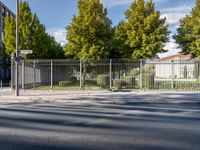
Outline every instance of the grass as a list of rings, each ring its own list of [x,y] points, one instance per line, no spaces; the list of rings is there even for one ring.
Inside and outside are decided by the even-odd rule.
[[[191,90],[197,91],[195,90],[200,90],[200,83],[198,82],[174,82],[174,88],[173,90],[186,90],[193,91]],[[29,88],[33,90],[66,90],[79,91],[80,89],[80,85],[78,84],[74,85],[64,86],[59,86],[57,85],[53,86],[53,89],[48,85],[46,86],[38,86],[34,88]],[[172,90],[172,89],[171,82],[161,82],[155,81],[151,88],[148,88],[144,86],[143,88],[147,90]],[[84,90],[88,91],[109,90],[109,87],[108,87],[105,89],[98,86],[97,86],[96,82],[86,81],[85,83]],[[131,87],[126,86],[122,87],[123,88],[119,90],[135,90],[139,89],[139,85],[136,84],[134,87],[129,86]],[[113,85],[113,90],[118,90],[114,87]]]
[[[48,86],[37,86],[39,87],[32,88],[30,89],[38,90],[70,90],[79,91],[80,90],[80,86],[68,86],[64,87],[60,86],[53,86],[53,89],[50,88],[52,87]],[[105,90],[107,89],[102,89],[101,87],[90,85],[86,85],[84,88],[84,90]]]
[[[52,90],[80,90],[80,87],[78,86],[69,86],[65,87],[57,86],[53,86],[53,89]],[[38,86],[34,88],[30,88],[32,89],[37,90],[51,90],[51,87],[52,86]]]

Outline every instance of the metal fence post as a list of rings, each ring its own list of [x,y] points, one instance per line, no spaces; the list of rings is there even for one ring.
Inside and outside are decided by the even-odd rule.
[[[142,83],[143,77],[142,79],[143,74],[142,69],[143,71],[143,61],[144,60],[140,59],[140,88],[142,91],[143,88]]]
[[[80,59],[80,90],[82,90],[82,61]]]
[[[14,81],[14,73],[13,60],[11,60],[11,79],[10,86],[12,91],[14,88],[14,83],[13,85]]]
[[[110,90],[112,90],[112,59],[110,59]]]
[[[22,61],[22,89],[26,88],[24,87],[25,81],[25,61]]]
[[[171,64],[171,74],[172,72],[171,76],[172,80],[171,81],[171,88],[174,89],[174,61],[172,59]]]
[[[51,60],[51,89],[53,89],[53,60]]]
[[[35,69],[36,65],[35,67],[36,63],[34,59],[33,70],[33,86],[35,89]]]

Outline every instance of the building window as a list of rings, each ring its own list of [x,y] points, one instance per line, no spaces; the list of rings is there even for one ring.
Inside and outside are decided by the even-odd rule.
[[[2,12],[1,12],[4,17],[6,16],[6,10],[3,6],[2,8]]]
[[[3,40],[5,34],[3,33],[5,32],[1,32],[1,39]]]
[[[6,11],[6,16],[10,16],[10,12],[8,11]]]
[[[2,21],[2,27],[4,31],[5,26],[5,22],[3,18]]]

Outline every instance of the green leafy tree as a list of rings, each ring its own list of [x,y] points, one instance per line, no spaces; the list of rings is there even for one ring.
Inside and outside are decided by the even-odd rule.
[[[3,39],[4,45],[5,43],[6,52],[10,57],[11,53],[15,51],[16,47],[16,36],[15,32],[16,28],[15,20],[14,19],[10,17],[6,17],[5,20],[5,35]]]
[[[192,54],[193,57],[200,58],[200,0],[197,0],[196,3],[195,7],[192,9],[191,13],[182,19],[180,21],[180,25],[178,29],[177,30],[178,33],[175,36],[174,34],[174,38],[179,45],[182,50],[182,53],[185,54]]]
[[[122,57],[139,59],[140,58],[151,58],[156,57],[157,53],[162,52],[166,42],[168,42],[168,36],[169,34],[168,27],[165,23],[166,19],[161,19],[160,16],[160,12],[155,10],[155,8],[154,4],[152,0],[148,0],[146,3],[145,0],[135,0],[131,5],[129,9],[125,12],[126,19],[124,21],[120,22],[116,29],[115,34],[115,38],[119,46],[115,49],[118,49],[119,52]]]
[[[91,60],[95,60],[109,57],[111,46],[112,48],[112,40],[113,32],[112,28],[111,23],[107,16],[107,11],[100,2],[99,0],[79,0],[78,3],[78,7],[79,11],[78,15],[73,17],[72,22],[66,29],[67,29],[67,33],[68,33],[66,38],[68,42],[68,43],[65,47],[66,55],[70,55],[74,57],[75,58],[79,58],[83,60],[89,59]]]
[[[49,44],[48,51],[45,57],[49,59],[53,59],[51,58],[58,59],[62,59],[66,58],[64,52],[63,47],[59,44],[57,43],[54,37],[48,35],[47,37],[48,39]]]
[[[126,42],[128,38],[126,33],[126,29],[124,28],[125,26],[125,21],[121,21],[115,29],[114,41],[114,45],[115,49],[114,50],[116,54],[117,52],[117,57],[120,58],[131,58],[132,56],[132,48],[131,50],[128,44],[126,44]]]
[[[57,43],[56,44],[55,39],[52,39],[46,32],[46,30],[43,24],[41,24],[37,15],[32,13],[28,2],[24,1],[22,2],[21,0],[20,4],[19,19],[20,20],[19,25],[19,49],[22,50],[29,50],[29,49],[33,50],[33,54],[29,55],[28,58],[34,58],[41,59],[48,58],[52,56],[51,58],[54,58],[58,55],[52,55],[47,53],[54,51],[53,53],[56,54],[57,52],[61,54],[60,50],[61,50]],[[15,34],[16,28],[16,21],[15,19],[10,17],[6,17],[5,22],[5,33],[4,42],[7,54],[9,55],[13,52],[15,51],[16,33]],[[63,55],[64,57],[64,52]]]
[[[2,68],[2,72],[0,74],[1,74],[3,75],[3,73],[5,78],[6,75],[6,70],[9,68],[10,64],[8,63],[9,61],[8,62],[9,58],[5,51],[4,45],[3,45],[1,46],[0,47],[0,71]],[[3,76],[0,75],[0,80],[5,80],[2,78]]]
[[[9,58],[5,51],[4,46],[0,46],[0,56],[1,62],[0,63],[1,67],[8,67],[8,63],[6,62],[8,62],[8,58]]]

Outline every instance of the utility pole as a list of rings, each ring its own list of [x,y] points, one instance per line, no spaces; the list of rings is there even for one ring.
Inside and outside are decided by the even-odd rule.
[[[19,74],[18,70],[19,72],[18,64],[19,62],[17,60],[19,57],[19,0],[16,0],[16,58],[17,58],[15,61],[15,67],[16,65],[15,74],[15,96],[19,96]]]

